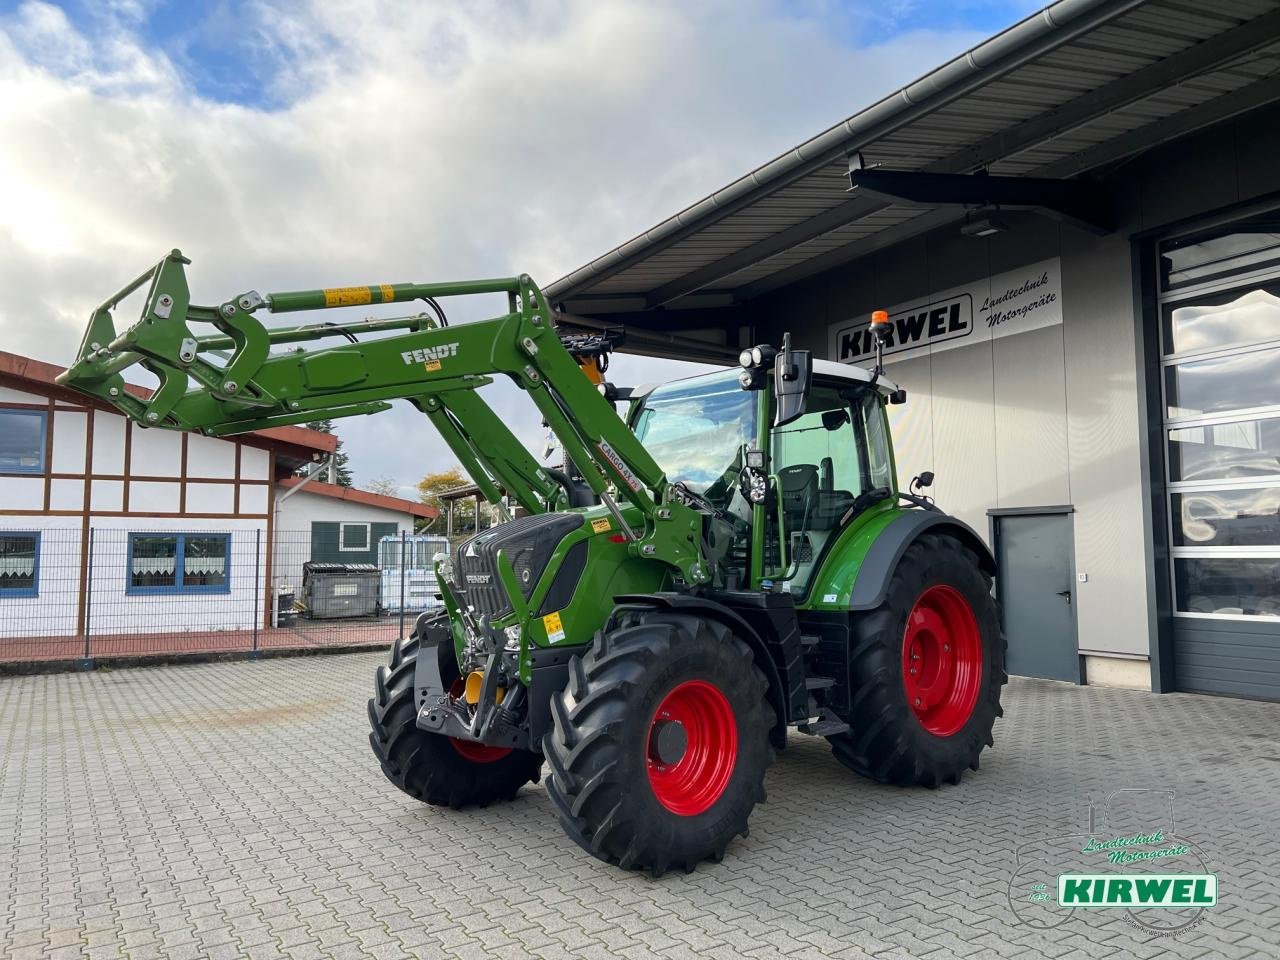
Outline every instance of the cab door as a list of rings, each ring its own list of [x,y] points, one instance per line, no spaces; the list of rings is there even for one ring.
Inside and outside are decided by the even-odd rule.
[[[822,555],[848,517],[848,513],[862,493],[880,486],[893,491],[893,469],[883,408],[873,391],[861,390],[851,394],[848,386],[818,384],[812,388],[803,416],[773,431],[771,437],[771,460],[778,485],[781,538],[775,534],[771,548],[794,595],[803,596]]]

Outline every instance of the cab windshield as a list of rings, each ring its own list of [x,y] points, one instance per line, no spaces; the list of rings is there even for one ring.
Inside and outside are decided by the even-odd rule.
[[[634,431],[670,481],[684,483],[693,491],[723,505],[731,498],[741,466],[741,451],[755,440],[756,393],[741,389],[737,371],[731,370],[680,381],[657,388],[643,400],[643,406],[634,424]]]

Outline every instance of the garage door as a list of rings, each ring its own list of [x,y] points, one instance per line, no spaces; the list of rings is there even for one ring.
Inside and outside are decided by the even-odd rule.
[[[1175,676],[1179,689],[1280,699],[1280,219],[1239,224],[1230,229],[1170,241],[1161,246],[1160,312],[1167,483]]]

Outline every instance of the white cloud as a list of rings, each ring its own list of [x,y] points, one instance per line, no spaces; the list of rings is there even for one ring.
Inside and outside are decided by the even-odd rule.
[[[546,283],[981,39],[972,33],[913,33],[861,48],[829,35],[821,14],[789,15],[767,0],[680,2],[400,3],[359,0],[260,3],[225,9],[242,41],[234,55],[261,58],[246,71],[268,85],[262,108],[210,101],[142,32],[147,4],[119,3],[95,21],[93,36],[82,35],[55,6],[27,2],[0,23],[0,281],[0,346],[63,364],[70,359],[92,306],[176,245],[195,261],[188,271],[195,300],[213,303],[250,288],[266,291],[349,283],[460,278],[527,272]],[[394,476],[404,485],[451,459],[430,427],[409,408],[339,426],[359,477]],[[509,392],[497,401],[520,435],[540,447],[541,432],[529,407]],[[620,383],[671,375],[652,361],[619,357],[613,369]],[[479,306],[452,310],[459,322],[484,314]]]

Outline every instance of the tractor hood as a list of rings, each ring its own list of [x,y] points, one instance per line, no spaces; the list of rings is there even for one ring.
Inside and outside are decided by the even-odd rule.
[[[463,543],[455,553],[447,579],[459,607],[470,608],[478,621],[488,624],[513,612],[512,604],[499,576],[498,561],[499,550],[510,561],[523,599],[528,602],[544,573],[555,549],[569,533],[584,526],[583,514],[574,512],[555,512],[519,518],[481,532]],[[578,578],[575,574],[567,588],[570,593]]]

